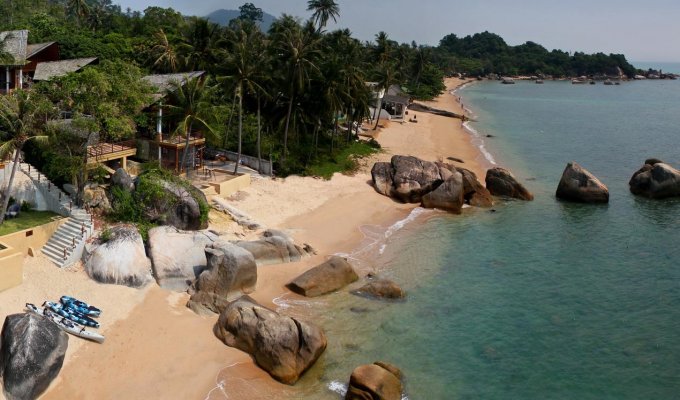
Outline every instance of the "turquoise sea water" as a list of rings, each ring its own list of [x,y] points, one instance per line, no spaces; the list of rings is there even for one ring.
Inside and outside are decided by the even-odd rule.
[[[482,136],[495,135],[483,140],[499,165],[509,168],[537,196],[534,202],[512,201],[495,205],[495,211],[467,209],[462,217],[426,210],[401,230],[364,226],[368,239],[379,239],[378,243],[354,254],[362,269],[375,269],[402,285],[408,292],[407,302],[388,303],[365,300],[341,291],[306,305],[314,309],[329,338],[329,348],[315,368],[301,381],[301,398],[337,399],[354,366],[383,359],[401,367],[406,377],[406,393],[409,399],[671,399],[680,397],[680,200],[654,201],[633,197],[626,183],[647,157],[657,157],[680,167],[680,85],[675,81],[628,82],[620,86],[576,85],[561,82],[503,84],[480,83],[461,90],[464,102],[480,120],[471,126]],[[553,195],[565,164],[573,159],[599,177],[610,189],[610,205],[599,206],[562,203]]]

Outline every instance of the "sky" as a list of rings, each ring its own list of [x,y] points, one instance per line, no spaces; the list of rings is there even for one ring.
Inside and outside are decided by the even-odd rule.
[[[437,45],[440,39],[451,32],[461,36],[487,31],[499,34],[511,46],[533,41],[551,50],[621,53],[630,61],[680,62],[680,22],[680,0],[649,0],[644,2],[628,0],[572,0],[568,2],[552,0],[418,0],[336,0],[340,8],[338,23],[329,25],[328,29],[349,28],[358,39],[371,41],[379,31],[386,31],[390,38],[402,43],[415,41],[419,44]],[[306,0],[117,0],[123,8],[143,11],[148,6],[172,7],[186,15],[204,16],[217,9],[236,9],[247,1],[277,17],[284,13],[304,18],[310,17]]]

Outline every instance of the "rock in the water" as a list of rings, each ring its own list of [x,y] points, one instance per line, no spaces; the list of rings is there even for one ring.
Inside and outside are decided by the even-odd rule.
[[[487,170],[485,179],[486,187],[492,195],[514,198],[524,200],[533,200],[534,196],[521,184],[516,179],[511,172],[503,168],[498,167]]]
[[[257,267],[253,255],[248,251],[227,241],[218,241],[205,248],[208,268],[200,274],[190,290],[191,296],[188,306],[199,313],[206,309],[216,313],[221,312],[229,302],[255,290],[257,279]]]
[[[575,162],[572,162],[567,164],[560,181],[555,195],[560,199],[588,203],[607,203],[609,199],[609,193],[608,189],[598,178]]]
[[[107,241],[94,246],[85,262],[85,270],[91,278],[101,283],[124,285],[132,287],[142,287],[153,280],[151,273],[151,261],[146,255],[143,239],[135,226],[118,226],[109,229]]]
[[[307,297],[315,297],[338,290],[357,280],[358,276],[350,263],[342,257],[332,256],[329,260],[307,271],[290,282],[287,287],[294,292]]]
[[[244,296],[228,305],[221,313],[215,329],[216,336],[229,346],[237,348],[252,355],[259,366],[280,382],[293,385],[306,370],[313,365],[326,348],[327,340],[323,331],[315,325],[292,318],[280,315],[258,304],[248,297]]]
[[[656,158],[650,158],[646,160],[645,160],[644,164],[648,164],[653,166],[654,165],[660,163],[665,163],[661,160]]]
[[[405,293],[402,288],[392,281],[387,279],[373,279],[365,285],[351,292],[354,294],[367,297],[382,299],[392,299],[390,300],[402,299],[405,297]]]
[[[401,371],[391,364],[381,362],[377,362],[373,364],[359,366],[352,372],[347,393],[345,397],[346,400],[400,400],[402,395]]]
[[[439,169],[435,163],[426,161],[410,156],[396,155],[392,157],[391,162],[394,172],[393,184],[394,190],[392,195],[404,203],[421,203],[423,195],[430,192],[442,182],[442,180]]]
[[[488,189],[483,186],[479,181],[475,173],[467,169],[458,167],[457,170],[462,174],[463,180],[463,190],[465,202],[471,206],[478,207],[488,208],[493,206],[493,200],[491,194]]]
[[[209,231],[182,231],[170,226],[155,227],[149,231],[149,252],[152,260],[154,277],[160,286],[166,289],[185,292],[189,286],[207,267],[207,261],[205,247],[218,240],[219,236]]]
[[[85,207],[89,209],[98,210],[102,212],[102,213],[106,213],[110,211],[111,207],[105,188],[95,184],[93,185],[86,185],[83,191],[83,202]]]
[[[425,208],[436,208],[449,211],[455,213],[460,213],[464,202],[464,193],[463,178],[461,173],[457,171],[453,171],[449,177],[434,190],[422,196],[422,203]]]
[[[680,171],[667,164],[653,160],[647,160],[645,165],[633,175],[629,182],[630,191],[634,194],[648,197],[653,199],[657,199],[680,196]]]
[[[376,162],[372,168],[371,173],[372,178],[374,186],[377,192],[388,197],[392,196],[393,187],[394,171],[391,163],[383,162]]]
[[[132,177],[122,168],[118,168],[115,172],[111,178],[111,182],[114,186],[118,187],[127,192],[132,192],[134,189],[134,181]]]
[[[235,241],[234,244],[247,250],[252,253],[258,266],[264,265],[277,264],[300,261],[304,257],[308,255],[309,247],[297,246],[289,236],[282,232],[277,230],[268,230],[264,232],[262,239],[254,241]]]
[[[8,400],[35,399],[43,393],[61,370],[68,345],[68,335],[53,323],[39,316],[31,314],[14,314],[6,317],[0,339],[0,375],[3,379],[4,390]]]

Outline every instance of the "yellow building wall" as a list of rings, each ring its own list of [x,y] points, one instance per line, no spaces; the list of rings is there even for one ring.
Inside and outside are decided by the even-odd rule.
[[[23,282],[23,257],[22,253],[8,246],[4,243],[0,242],[0,244],[6,248],[0,250],[0,292],[19,285]]]

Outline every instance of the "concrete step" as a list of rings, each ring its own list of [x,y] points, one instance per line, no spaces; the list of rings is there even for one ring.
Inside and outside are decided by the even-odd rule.
[[[63,250],[64,249],[60,250],[54,248],[45,246],[42,250],[42,253],[49,257],[59,259],[63,261],[64,260],[63,255]],[[67,249],[66,256],[67,260],[68,258],[72,252],[73,251],[69,252]]]

